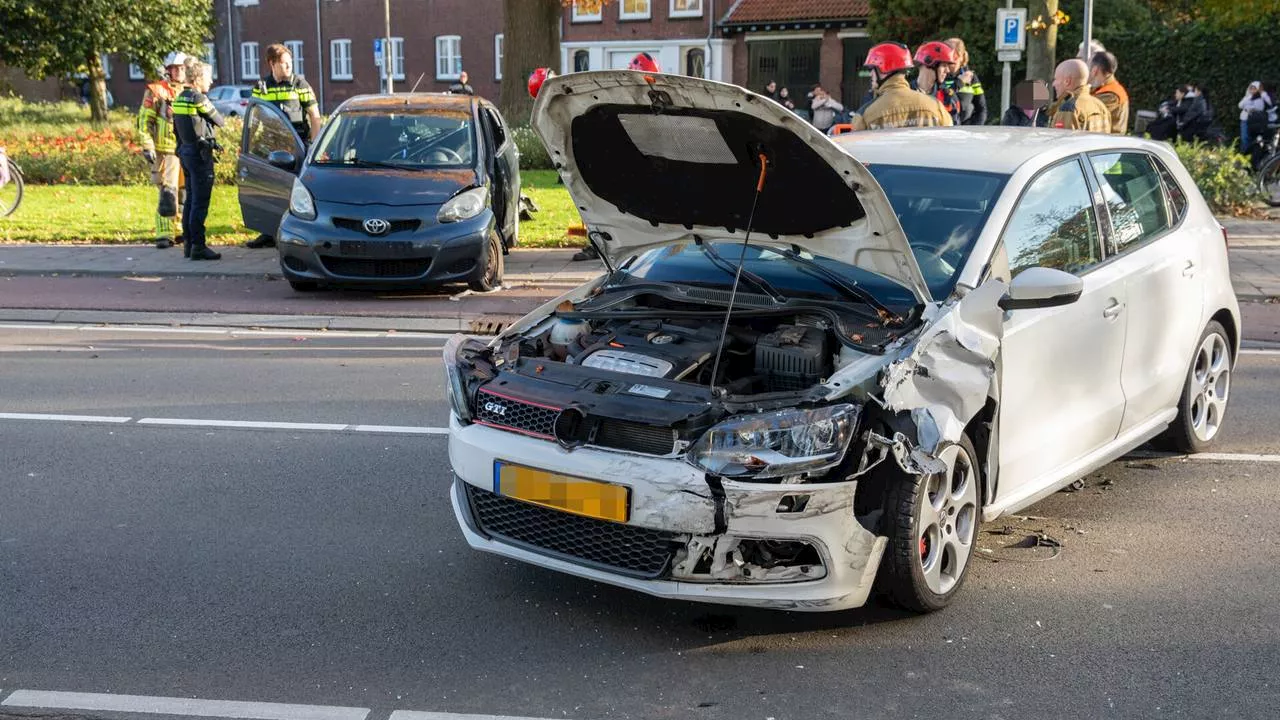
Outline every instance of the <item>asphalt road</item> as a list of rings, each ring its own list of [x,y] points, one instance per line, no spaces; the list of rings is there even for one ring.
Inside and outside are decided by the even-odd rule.
[[[989,718],[1170,717],[1275,718],[1279,707],[1280,610],[1275,501],[1280,464],[1249,456],[1214,462],[1143,458],[1117,462],[1089,478],[1082,492],[1056,494],[1016,517],[985,526],[973,574],[955,605],[921,618],[878,606],[838,614],[797,615],[662,601],[478,554],[466,548],[448,507],[448,457],[442,435],[0,420],[0,704],[14,688],[363,707],[377,720],[401,709],[554,718]],[[172,333],[0,330],[0,412],[437,427],[446,417],[436,338],[291,335],[236,337]],[[1280,454],[1280,353],[1245,355],[1237,371],[1223,453]],[[1005,547],[1037,531],[1061,541],[1061,551]]]

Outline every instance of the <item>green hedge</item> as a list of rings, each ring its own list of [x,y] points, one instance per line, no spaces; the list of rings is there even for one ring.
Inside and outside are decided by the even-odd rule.
[[[1218,214],[1249,215],[1259,197],[1259,191],[1248,160],[1231,147],[1214,147],[1198,143],[1177,143],[1174,149],[1213,211]]]
[[[542,142],[531,128],[527,126],[520,126],[513,129],[513,137],[520,154],[520,169],[525,170],[545,170],[554,168],[548,152]]]
[[[1239,135],[1239,111],[1237,104],[1251,81],[1260,80],[1274,89],[1280,82],[1280,45],[1277,40],[1280,17],[1278,13],[1235,28],[1220,28],[1201,23],[1191,23],[1176,27],[1155,26],[1139,30],[1115,33],[1099,38],[1119,59],[1118,77],[1131,96],[1131,114],[1140,109],[1155,110],[1162,101],[1170,96],[1175,85],[1188,82],[1197,83],[1204,89],[1215,112],[1215,119],[1228,136],[1234,137]]]

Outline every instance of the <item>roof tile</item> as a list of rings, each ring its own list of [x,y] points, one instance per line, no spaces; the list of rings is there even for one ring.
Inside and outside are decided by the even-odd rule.
[[[836,20],[864,18],[869,15],[869,0],[740,0],[730,11],[723,22],[727,24],[786,22],[805,20]]]

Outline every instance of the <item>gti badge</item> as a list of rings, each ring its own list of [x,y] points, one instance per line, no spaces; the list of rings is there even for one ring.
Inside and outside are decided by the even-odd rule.
[[[499,403],[491,401],[484,404],[484,410],[498,416],[505,416],[506,408],[505,406]]]

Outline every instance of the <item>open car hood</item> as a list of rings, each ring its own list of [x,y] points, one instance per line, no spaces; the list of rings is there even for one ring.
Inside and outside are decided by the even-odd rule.
[[[884,192],[867,168],[803,119],[773,101],[734,85],[681,76],[624,71],[576,72],[544,83],[533,110],[533,123],[598,246],[614,265],[637,252],[697,236],[707,240],[742,242],[755,203],[750,243],[803,249],[883,275],[911,289],[921,303],[932,299],[907,239]],[[755,199],[763,154],[767,160],[763,188]]]

